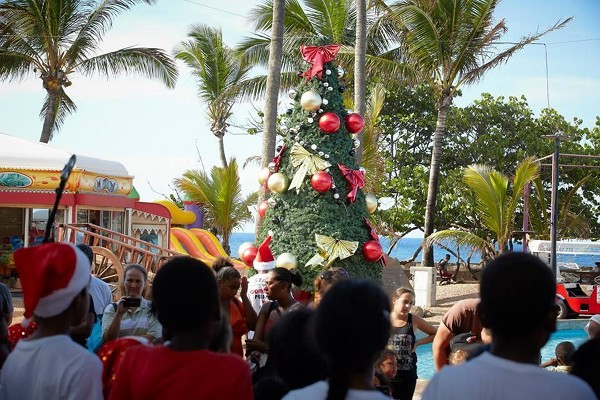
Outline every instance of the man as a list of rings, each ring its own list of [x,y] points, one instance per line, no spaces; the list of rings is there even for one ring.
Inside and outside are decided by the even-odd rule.
[[[538,258],[526,253],[508,253],[498,257],[483,269],[480,286],[480,302],[477,309],[482,325],[491,330],[492,342],[490,350],[461,365],[444,368],[432,378],[423,395],[424,400],[484,399],[489,400],[551,399],[592,400],[596,398],[590,387],[583,381],[573,376],[544,370],[538,366],[540,351],[556,327],[555,278],[546,264]]]
[[[599,338],[600,338],[600,314],[596,314],[592,316],[588,322],[585,327],[585,331],[586,331],[590,339]]]
[[[258,248],[258,252],[254,261],[253,266],[257,273],[248,279],[248,298],[258,316],[262,307],[268,300],[268,299],[264,290],[264,284],[268,272],[276,267],[276,262],[269,246],[272,236],[269,234]]]
[[[105,308],[112,302],[112,293],[109,285],[105,282],[93,275],[90,283],[89,292],[92,298],[95,314],[100,321]],[[78,244],[77,247],[89,258],[90,268],[93,266],[93,252],[91,248],[84,244]]]
[[[199,399],[248,400],[252,399],[252,387],[250,370],[246,362],[236,355],[215,353],[208,351],[208,345],[214,330],[219,324],[221,316],[216,279],[212,270],[202,262],[191,257],[174,257],[161,267],[157,273],[153,282],[153,296],[152,309],[169,337],[169,342],[162,346],[136,346],[128,349],[119,365],[109,399],[149,400],[158,399]]]
[[[69,333],[71,326],[80,323],[89,306],[88,286],[90,279],[88,259],[82,252],[70,244],[58,243],[50,243],[17,250],[14,255],[17,271],[21,280],[25,309],[24,316],[27,322],[33,315],[39,327],[32,335],[25,339],[20,340],[5,362],[0,379],[0,399],[102,399],[102,388],[101,384],[102,364],[98,358],[71,340]]]
[[[452,306],[448,312],[444,315],[436,333],[432,346],[435,371],[439,371],[443,366],[448,364],[448,357],[450,353],[450,345],[451,341],[455,336],[463,334],[471,333],[472,337],[470,342],[481,341],[481,332],[482,328],[479,316],[477,312],[477,306],[479,303],[479,299],[467,299],[459,301]]]

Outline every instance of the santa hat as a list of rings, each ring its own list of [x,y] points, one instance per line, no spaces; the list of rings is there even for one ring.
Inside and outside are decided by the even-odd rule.
[[[64,243],[49,243],[37,246],[19,249],[14,254],[14,259],[17,271],[21,281],[25,309],[24,316],[27,320],[33,315],[43,318],[53,317],[65,311],[70,305],[75,297],[89,284],[91,277],[88,257],[73,245]]]
[[[264,271],[269,270],[275,268],[276,264],[272,253],[270,249],[269,244],[272,239],[272,234],[270,231],[269,234],[258,248],[257,254],[253,263],[254,268],[258,271]]]

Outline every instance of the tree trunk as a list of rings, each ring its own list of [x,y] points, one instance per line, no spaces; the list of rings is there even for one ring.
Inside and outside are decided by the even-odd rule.
[[[425,219],[422,264],[423,267],[434,267],[433,250],[433,246],[427,243],[426,239],[433,233],[435,220],[436,206],[436,201],[439,183],[439,176],[441,155],[447,115],[452,99],[451,95],[445,95],[440,101],[438,109],[438,114],[435,133],[434,134],[430,170],[426,208]]]
[[[229,255],[231,255],[229,240],[230,236],[230,233],[223,232],[222,239],[222,246],[225,252]]]
[[[40,139],[40,142],[47,143],[52,139],[52,136],[54,127],[57,105],[58,100],[59,102],[58,92],[54,90],[47,90],[49,101],[50,107],[47,108],[46,113],[44,117],[44,121]]]
[[[228,164],[227,165],[227,160],[225,155],[224,144],[224,139],[222,135],[218,135],[217,138],[219,155],[220,157],[222,168],[227,168]]]
[[[357,0],[356,5],[357,9],[356,28],[354,78],[354,104],[355,112],[364,117],[366,112],[366,85],[365,81],[366,47],[366,0]],[[358,165],[362,162],[363,152],[363,132],[356,133],[356,137],[360,142],[360,146],[356,149],[355,158]]]
[[[284,21],[285,0],[273,0],[273,17],[270,47],[269,62],[267,74],[267,83],[264,113],[264,125],[262,145],[261,164],[263,168],[268,166],[275,154],[276,137],[277,104],[280,85],[280,78],[282,63],[283,33]],[[258,204],[262,203],[266,197],[266,190],[262,186],[259,191]],[[258,223],[256,227],[258,233]]]

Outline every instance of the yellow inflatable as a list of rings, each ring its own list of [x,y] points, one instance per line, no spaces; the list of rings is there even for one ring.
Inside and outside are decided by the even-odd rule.
[[[196,216],[193,212],[181,210],[177,205],[170,201],[166,200],[159,200],[154,203],[160,204],[167,208],[172,216],[171,220],[172,224],[177,225],[187,225],[192,224],[196,221]]]

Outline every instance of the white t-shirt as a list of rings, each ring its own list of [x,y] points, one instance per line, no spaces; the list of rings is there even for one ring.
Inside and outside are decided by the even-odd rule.
[[[258,315],[263,304],[269,301],[264,291],[264,282],[266,279],[267,274],[259,272],[248,279],[248,290],[247,295],[249,300],[257,314]]]
[[[318,382],[300,389],[291,391],[281,400],[322,400],[326,399],[329,386],[326,381],[318,381]],[[379,391],[373,390],[360,390],[350,389],[346,395],[345,400],[389,400],[389,398]]]
[[[112,303],[112,295],[110,287],[107,283],[96,277],[92,276],[89,287],[89,293],[92,297],[94,304],[94,310],[97,316],[102,315],[104,311],[108,304]]]
[[[40,400],[52,399],[71,400],[87,399],[92,400],[102,400],[102,364],[99,358],[74,342],[67,335],[56,335],[33,340],[20,340],[13,351],[8,357],[2,369],[0,380],[0,399],[5,400],[19,399]]]
[[[515,362],[495,356],[487,352],[459,366],[445,366],[439,373],[435,374],[427,386],[423,395],[422,400],[462,400],[467,399],[490,400],[519,400],[544,399],[594,400],[596,397],[589,386],[583,381],[575,376],[549,371],[536,365]]]

